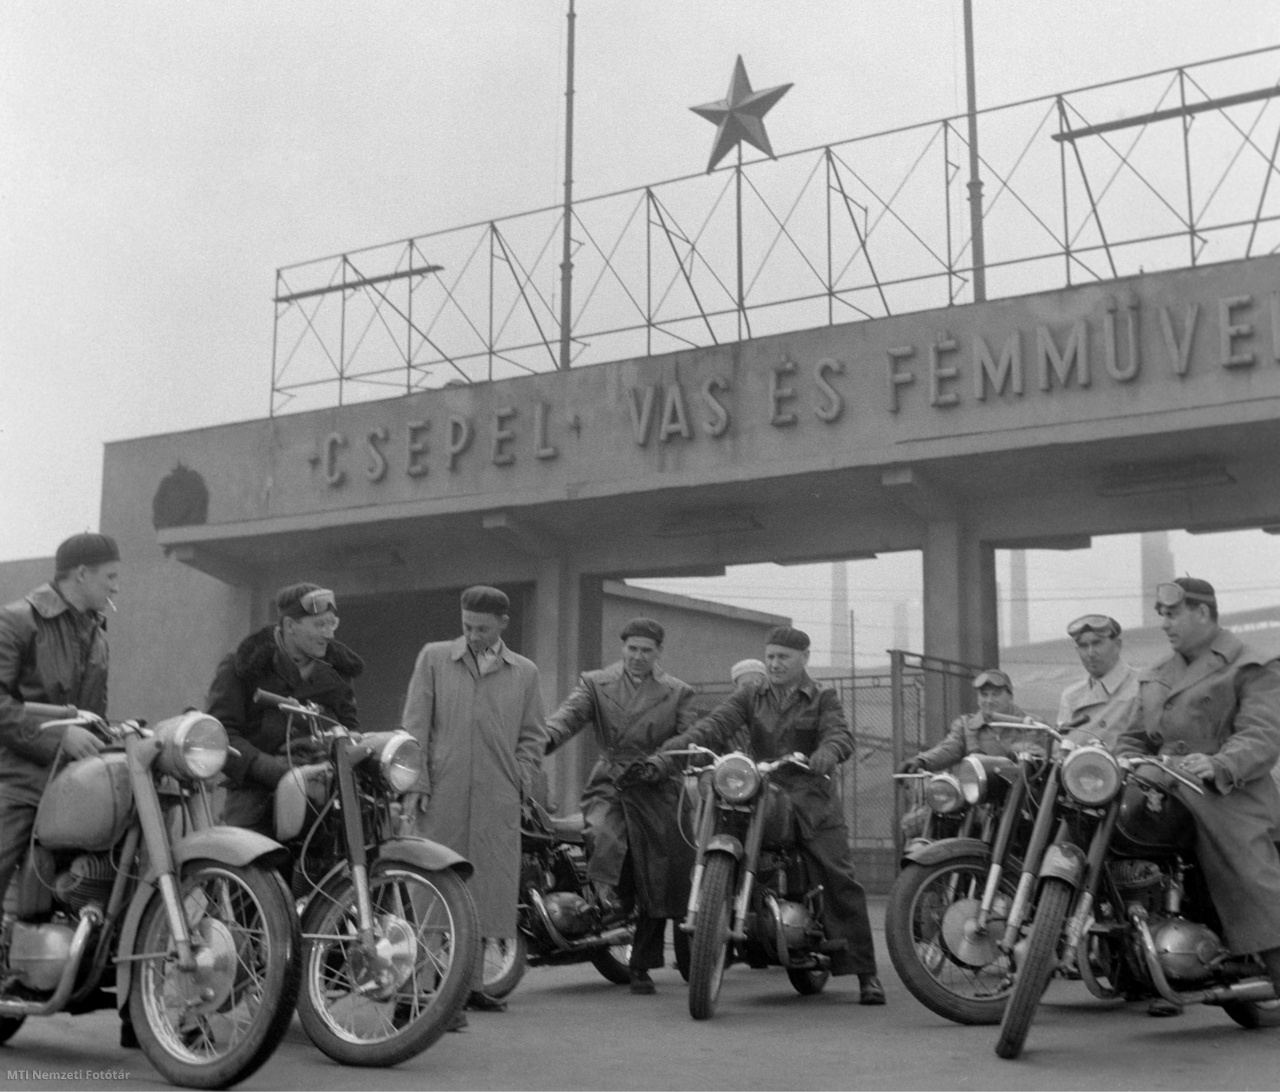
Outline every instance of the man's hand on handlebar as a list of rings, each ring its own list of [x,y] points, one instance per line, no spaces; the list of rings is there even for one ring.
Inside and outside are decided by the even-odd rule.
[[[828,750],[818,749],[809,756],[808,765],[810,772],[820,776],[828,776],[833,773],[838,764],[838,758]]]
[[[69,758],[75,760],[90,757],[101,751],[103,747],[102,741],[88,728],[73,724],[66,727],[62,739],[62,748]]]
[[[902,774],[912,774],[925,772],[926,768],[919,755],[905,760],[897,771]]]

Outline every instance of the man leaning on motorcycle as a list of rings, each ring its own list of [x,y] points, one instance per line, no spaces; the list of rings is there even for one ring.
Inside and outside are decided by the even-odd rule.
[[[787,793],[796,814],[800,845],[819,867],[825,879],[824,922],[828,938],[847,940],[847,950],[832,954],[831,974],[858,974],[860,982],[860,1004],[883,1005],[886,997],[879,981],[864,889],[857,881],[840,802],[828,777],[854,750],[853,738],[837,693],[818,684],[807,674],[810,638],[801,630],[779,625],[766,638],[765,660],[768,684],[741,687],[692,728],[663,745],[662,751],[682,750],[692,743],[721,751],[742,726],[749,731],[749,754],[758,761],[777,759],[797,751],[807,755],[809,770],[794,768],[778,775],[777,783]],[[670,763],[670,756],[659,755],[652,761]]]
[[[1140,715],[1117,741],[1116,755],[1159,754],[1174,768],[1207,784],[1204,796],[1176,789],[1197,820],[1197,858],[1232,954],[1258,953],[1280,995],[1280,855],[1274,842],[1280,838],[1280,795],[1270,773],[1280,755],[1280,661],[1243,644],[1235,635],[1220,627],[1214,586],[1203,580],[1185,577],[1157,587],[1156,607],[1174,654],[1140,675]]]

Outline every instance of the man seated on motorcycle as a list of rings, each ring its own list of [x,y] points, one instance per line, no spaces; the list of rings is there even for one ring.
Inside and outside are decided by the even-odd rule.
[[[721,752],[742,726],[748,728],[748,753],[757,761],[775,760],[798,751],[808,757],[808,772],[796,767],[781,771],[776,782],[790,798],[796,817],[800,844],[825,879],[824,925],[828,939],[847,941],[847,950],[831,954],[832,975],[858,974],[861,1005],[884,1005],[885,995],[877,975],[874,947],[863,888],[857,881],[840,802],[829,776],[854,750],[853,737],[836,691],[816,683],[807,673],[810,638],[801,630],[779,625],[768,633],[765,651],[768,685],[741,687],[687,731],[663,744],[662,751],[680,750],[694,743]]]
[[[1013,701],[1013,688],[1009,676],[999,669],[986,669],[979,673],[972,684],[977,693],[979,709],[975,712],[958,716],[952,723],[946,737],[939,744],[905,761],[900,769],[900,773],[943,770],[957,764],[968,754],[973,753],[1012,757],[1014,744],[1025,738],[1018,730],[994,727],[992,722],[1022,720],[1026,715]]]
[[[1270,773],[1280,755],[1280,660],[1244,645],[1235,635],[1220,627],[1214,586],[1203,580],[1184,577],[1156,588],[1156,606],[1173,655],[1140,675],[1140,715],[1118,740],[1116,755],[1158,754],[1182,773],[1206,783],[1203,797],[1172,783],[1172,789],[1194,814],[1197,825],[1197,858],[1232,954],[1258,953],[1280,995],[1280,857],[1275,844],[1280,837],[1280,795]]]
[[[231,748],[224,771],[230,783],[223,822],[273,835],[273,795],[278,782],[294,766],[301,766],[305,777],[319,776],[326,768],[304,737],[286,739],[287,712],[253,702],[258,688],[303,702],[312,701],[349,729],[359,730],[353,681],[363,670],[363,659],[333,637],[338,622],[334,592],[306,582],[283,587],[275,597],[279,622],[252,633],[219,664],[208,695],[207,711],[225,726]]]
[[[1073,621],[1067,629],[1086,672],[1086,677],[1066,688],[1061,696],[1057,719],[1059,725],[1071,725],[1067,738],[1082,744],[1098,743],[1113,750],[1119,737],[1139,715],[1138,673],[1121,658],[1121,627],[1112,617],[1100,614],[1087,614]]]

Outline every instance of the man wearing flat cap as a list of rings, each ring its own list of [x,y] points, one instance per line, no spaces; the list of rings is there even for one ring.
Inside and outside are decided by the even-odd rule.
[[[427,643],[420,652],[410,681],[401,724],[421,742],[426,763],[417,790],[404,798],[404,808],[417,833],[446,845],[465,856],[476,869],[468,885],[479,915],[481,935],[490,943],[515,942],[520,862],[520,820],[522,795],[530,793],[545,744],[544,714],[537,665],[507,647],[501,638],[509,622],[510,604],[506,594],[493,586],[473,586],[461,594],[461,636],[452,641]],[[507,1006],[483,994],[483,963],[480,959],[469,1007],[499,1011]]]
[[[741,687],[691,729],[665,744],[663,750],[680,750],[693,743],[721,751],[744,725],[748,729],[749,754],[757,761],[775,760],[797,751],[808,757],[808,772],[792,766],[781,771],[776,782],[789,797],[796,816],[800,844],[824,882],[824,926],[828,939],[847,941],[846,950],[830,954],[832,975],[858,974],[861,1005],[884,1005],[885,997],[878,976],[864,889],[857,881],[840,801],[829,777],[854,751],[854,741],[838,696],[830,687],[818,685],[807,673],[810,639],[802,630],[780,625],[767,634],[764,659],[769,685]]]
[[[0,610],[0,894],[4,893],[27,848],[41,794],[58,751],[75,760],[95,754],[102,745],[92,731],[76,725],[42,730],[40,720],[26,714],[26,702],[75,707],[104,717],[107,711],[108,657],[105,612],[118,590],[121,557],[116,543],[110,536],[85,532],[66,539],[56,550],[53,579]]]
[[[689,963],[689,937],[678,927],[687,907],[694,850],[682,839],[677,823],[682,794],[680,780],[672,771],[647,782],[648,767],[639,765],[665,741],[693,724],[693,688],[658,667],[665,636],[662,625],[650,618],[634,618],[621,630],[622,660],[603,669],[585,672],[563,704],[548,718],[548,754],[590,724],[601,755],[590,776],[582,801],[589,858],[588,871],[605,913],[633,903],[638,917],[630,960],[631,992],[648,995],[656,991],[649,970],[662,966],[666,919],[672,919],[676,964],[687,979]]]
[[[1270,773],[1280,757],[1280,660],[1248,645],[1220,626],[1214,586],[1199,578],[1184,577],[1156,586],[1156,608],[1172,650],[1169,657],[1140,674],[1140,716],[1120,736],[1115,749],[1117,756],[1157,754],[1180,773],[1205,783],[1203,796],[1174,783],[1172,790],[1196,817],[1196,856],[1232,955],[1258,954],[1280,995],[1280,855],[1275,844],[1280,838],[1280,794]]]
[[[1099,744],[1113,750],[1119,737],[1140,714],[1138,673],[1121,658],[1121,626],[1115,619],[1103,614],[1087,614],[1073,621],[1066,627],[1086,672],[1086,677],[1066,688],[1061,696],[1057,717],[1059,726],[1070,726],[1067,737],[1080,744]]]
[[[1026,734],[1015,730],[996,727],[993,722],[1023,720],[1027,714],[1013,702],[1013,687],[1008,675],[999,669],[990,668],[982,671],[974,678],[972,685],[977,694],[978,711],[955,717],[946,736],[940,743],[908,760],[902,766],[900,772],[936,771],[950,768],[971,753],[1010,757],[1013,744],[1024,739]]]
[[[278,621],[249,635],[219,663],[205,706],[226,728],[231,748],[224,771],[229,784],[224,822],[272,834],[274,793],[280,779],[294,766],[302,768],[304,776],[322,772],[324,756],[312,752],[304,723],[295,723],[296,738],[287,738],[288,715],[275,708],[253,702],[258,688],[303,702],[313,702],[349,729],[360,730],[353,683],[363,670],[363,659],[334,636],[339,623],[335,593],[314,583],[289,584],[278,591],[274,600]]]

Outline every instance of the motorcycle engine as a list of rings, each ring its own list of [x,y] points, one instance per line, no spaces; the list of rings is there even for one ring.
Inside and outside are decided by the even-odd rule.
[[[777,921],[769,910],[769,903],[766,901],[764,917],[769,941],[772,948],[780,927],[781,934],[789,951],[794,951],[803,949],[808,946],[810,937],[816,930],[814,919],[804,905],[792,901],[779,899],[774,904],[777,908]]]
[[[1154,861],[1139,859],[1122,859],[1111,863],[1112,876],[1125,905],[1140,905],[1150,913],[1157,913],[1162,907],[1165,873]]]
[[[553,892],[545,896],[544,901],[548,916],[561,935],[567,938],[580,937],[592,929],[590,904],[583,897],[571,892]]]
[[[23,985],[36,991],[51,991],[56,988],[69,958],[74,931],[66,925],[54,923],[35,925],[19,921],[14,923],[10,939],[7,969],[15,974]]]
[[[1217,963],[1228,956],[1227,950],[1214,932],[1206,927],[1183,918],[1163,918],[1153,917],[1149,923],[1161,967],[1168,978],[1185,983],[1202,982],[1213,974]]]
[[[93,901],[105,906],[116,874],[108,854],[80,854],[73,859],[65,870],[59,872],[54,881],[54,895],[57,900],[77,911]]]

